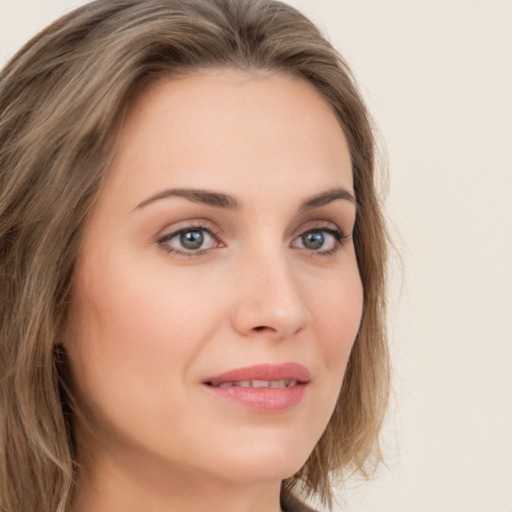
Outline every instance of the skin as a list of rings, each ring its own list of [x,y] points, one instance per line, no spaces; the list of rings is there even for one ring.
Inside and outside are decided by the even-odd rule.
[[[134,101],[122,127],[114,160],[88,224],[76,274],[65,338],[76,396],[82,412],[77,428],[78,457],[81,466],[74,512],[196,512],[215,509],[225,512],[279,512],[280,481],[296,472],[304,464],[329,421],[339,393],[345,368],[361,320],[362,290],[351,234],[357,208],[346,198],[332,198],[325,205],[299,210],[304,201],[336,188],[353,195],[351,161],[345,138],[332,110],[307,82],[276,73],[218,69],[153,83]],[[308,368],[311,378],[301,403],[281,412],[260,412],[215,396],[203,384],[204,379],[233,369],[263,363],[297,362]],[[239,204],[237,209],[211,205],[176,196],[148,200],[166,189],[199,189],[233,195]],[[201,233],[205,240],[199,250],[184,248],[175,232],[194,228],[212,231]],[[319,248],[312,249],[305,238],[307,232],[324,239]],[[340,244],[329,231],[340,229],[347,236]]]

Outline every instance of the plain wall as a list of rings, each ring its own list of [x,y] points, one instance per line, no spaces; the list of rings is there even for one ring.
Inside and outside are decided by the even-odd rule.
[[[386,148],[390,179],[387,209],[395,242],[403,260],[403,271],[396,264],[392,273],[390,330],[394,376],[393,398],[384,438],[388,464],[370,484],[360,485],[349,481],[337,510],[357,512],[512,512],[512,86],[512,0],[434,0],[427,2],[404,0],[294,0],[289,2],[310,16],[326,33],[350,63],[376,121]],[[0,0],[0,61],[1,65],[31,36],[55,18],[84,2],[68,0]]]

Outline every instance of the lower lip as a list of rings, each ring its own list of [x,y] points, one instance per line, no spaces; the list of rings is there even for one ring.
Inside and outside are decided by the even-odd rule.
[[[292,408],[300,403],[305,396],[307,383],[299,383],[293,386],[281,388],[259,388],[235,386],[221,387],[205,386],[217,396],[222,398],[239,404],[253,410],[260,412],[282,412]]]

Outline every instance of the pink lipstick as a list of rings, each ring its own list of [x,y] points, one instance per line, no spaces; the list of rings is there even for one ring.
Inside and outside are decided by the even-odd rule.
[[[304,397],[310,378],[309,371],[303,366],[296,363],[287,363],[283,364],[264,364],[235,369],[202,381],[211,392],[217,396],[234,402],[260,412],[278,412],[286,410],[300,403]]]

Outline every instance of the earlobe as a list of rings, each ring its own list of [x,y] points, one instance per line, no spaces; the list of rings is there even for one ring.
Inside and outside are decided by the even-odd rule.
[[[63,344],[61,343],[55,343],[52,350],[53,352],[53,358],[58,367],[59,366],[63,363],[67,362],[67,353],[65,348]]]
[[[59,348],[65,349],[66,344],[66,340],[70,339],[69,316],[69,311],[66,311],[62,316],[62,318],[58,325],[59,325],[56,335],[53,342],[53,346],[54,350]]]

